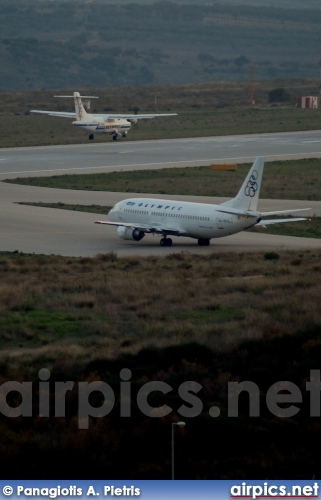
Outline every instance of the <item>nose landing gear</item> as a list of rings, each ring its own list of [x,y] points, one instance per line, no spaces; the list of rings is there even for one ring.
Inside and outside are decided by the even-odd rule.
[[[199,238],[198,241],[198,245],[201,246],[209,246],[210,242],[210,240],[208,239],[203,238]]]

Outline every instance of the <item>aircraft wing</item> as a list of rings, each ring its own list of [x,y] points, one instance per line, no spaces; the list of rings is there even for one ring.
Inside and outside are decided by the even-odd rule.
[[[96,221],[95,224],[103,224],[107,225],[116,226],[130,227],[134,229],[137,229],[146,233],[166,234],[177,235],[181,234],[181,235],[187,232],[180,230],[157,223],[153,225],[129,223],[121,222],[100,221]]]
[[[45,115],[52,116],[68,118],[71,118],[76,119],[76,113],[74,112],[58,112],[50,111],[34,110],[30,110],[30,113],[47,114]]]
[[[145,119],[149,119],[158,117],[177,116],[177,113],[173,113],[169,114],[117,114],[103,115],[105,120],[110,119],[125,119],[132,120]]]

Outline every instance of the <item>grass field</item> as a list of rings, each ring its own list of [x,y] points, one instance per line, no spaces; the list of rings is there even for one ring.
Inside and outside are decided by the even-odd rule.
[[[167,257],[119,258],[114,254],[99,255],[95,258],[65,258],[57,256],[26,256],[18,254],[2,254],[0,260],[1,283],[0,287],[1,343],[0,362],[7,363],[10,358],[9,371],[15,366],[21,372],[35,373],[43,362],[51,369],[58,356],[65,359],[67,345],[70,364],[82,360],[88,362],[98,356],[114,357],[123,352],[137,353],[146,346],[160,347],[194,341],[222,351],[236,346],[246,338],[262,339],[273,325],[285,332],[302,330],[313,321],[321,322],[321,311],[313,297],[319,296],[320,253],[307,251],[299,253],[281,251],[277,256],[259,252],[255,254],[213,254],[199,256],[188,253],[171,254]],[[277,316],[265,314],[279,303]],[[291,304],[302,303],[295,315]],[[291,299],[284,293],[291,289]]]
[[[100,97],[91,111],[96,113],[109,112],[132,112],[135,108],[141,113],[179,113],[176,117],[142,120],[131,129],[126,140],[130,141],[135,140],[227,135],[234,134],[295,131],[320,129],[321,117],[321,109],[299,109],[295,107],[298,95],[315,95],[320,83],[312,79],[292,80],[275,80],[259,82],[255,90],[255,108],[249,107],[249,84],[245,82],[214,82],[198,84],[172,85],[133,87],[123,87],[112,89],[96,89],[94,93]],[[62,144],[79,144],[88,142],[88,137],[72,126],[72,120],[32,114],[28,113],[33,109],[60,111],[74,111],[72,103],[67,101],[54,99],[53,95],[62,91],[38,90],[40,91],[0,91],[0,147],[19,147]],[[285,88],[292,97],[290,102],[278,103],[268,103],[269,91],[276,88]],[[109,136],[97,135],[94,141],[103,142],[112,140]],[[158,92],[157,108],[155,110],[155,92]],[[64,89],[63,94],[71,94],[73,90]],[[82,93],[87,94],[89,89],[77,89]]]
[[[235,135],[241,134],[296,131],[307,130],[319,130],[321,121],[321,109],[311,110],[298,109],[292,107],[255,109],[237,107],[232,109],[228,109],[184,110],[178,111],[178,116],[148,120],[142,120],[131,128],[126,139],[118,139],[128,141],[210,136]],[[71,120],[32,114],[0,114],[0,147],[17,147],[88,143],[88,136],[74,127]],[[103,143],[112,141],[111,136],[95,134],[95,142]],[[171,110],[165,112],[175,112],[175,108]],[[17,133],[23,129],[23,134]]]
[[[309,398],[306,391],[297,416],[290,418],[278,418],[269,412],[264,402],[267,389],[278,380],[289,380],[303,390],[311,368],[319,367],[321,337],[320,282],[320,251],[287,252],[232,253],[202,256],[187,253],[171,254],[165,257],[119,258],[114,254],[99,255],[94,259],[12,254],[0,254],[0,334],[2,348],[0,354],[0,383],[12,380],[33,382],[32,418],[8,418],[0,416],[1,440],[0,464],[14,476],[26,479],[36,471],[40,480],[53,476],[82,478],[84,467],[88,476],[97,480],[104,473],[117,479],[165,479],[170,477],[170,427],[172,421],[182,417],[178,412],[182,404],[178,391],[180,384],[192,380],[191,396],[195,395],[196,383],[202,388],[197,395],[202,404],[199,414],[187,419],[185,432],[176,436],[177,477],[181,479],[231,479],[236,477],[309,478],[321,470],[318,442],[319,424],[309,417]],[[65,419],[54,417],[55,382],[91,383],[98,380],[108,383],[115,395],[115,407],[106,418],[90,418],[88,430],[78,430],[78,385],[66,395]],[[227,390],[229,381],[253,381],[260,389],[261,417],[250,418],[247,397],[239,399],[240,418],[229,418]],[[149,404],[155,408],[167,403],[173,412],[166,417],[152,418],[139,412],[136,403],[137,392],[150,381],[163,381],[173,388],[167,396],[157,392],[149,397]],[[124,367],[131,370],[131,418],[120,418],[120,372]],[[39,371],[42,367],[50,370],[50,417],[39,416]],[[53,472],[49,471],[45,458],[50,453],[59,460]],[[104,402],[97,389],[90,404],[100,407]],[[209,417],[209,409],[214,405],[220,408],[221,416],[215,419]],[[7,398],[10,406],[20,405],[16,392]],[[33,450],[33,460],[26,461],[26,450]],[[162,414],[153,409],[154,417]],[[227,433],[230,445],[226,447]]]
[[[124,192],[151,193],[164,195],[168,194],[206,196],[215,196],[232,197],[236,195],[250,167],[250,164],[238,165],[237,171],[224,171],[212,170],[210,166],[178,168],[172,169],[143,170],[127,172],[114,172],[103,174],[66,175],[47,177],[35,177],[5,180],[5,182],[16,183],[24,185],[49,187],[54,188]],[[266,199],[296,199],[321,200],[320,178],[321,159],[304,159],[287,161],[266,163],[264,170],[264,174],[260,193],[260,197]]]

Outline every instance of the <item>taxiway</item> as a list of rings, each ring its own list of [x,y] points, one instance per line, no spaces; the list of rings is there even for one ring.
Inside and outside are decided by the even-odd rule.
[[[227,251],[243,251],[315,248],[321,248],[321,240],[267,235],[262,229],[254,233],[244,232],[233,236],[212,240],[210,247],[198,247],[197,242],[189,238],[173,238],[173,248],[159,247],[159,237],[147,235],[141,242],[125,241],[117,237],[115,228],[93,224],[105,216],[86,213],[21,205],[18,202],[56,202],[82,204],[97,204],[110,206],[124,198],[135,196],[135,193],[86,192],[29,187],[0,182],[0,251],[17,251],[40,254],[56,254],[68,256],[94,256],[100,253],[113,252],[120,256],[162,254],[185,251],[201,253]],[[321,157],[321,131],[278,134],[265,134],[206,138],[131,142],[28,148],[0,149],[0,179],[28,176],[55,175],[69,173],[102,172],[137,169],[207,165],[220,162],[252,162],[258,155],[265,156],[266,160],[298,158]],[[302,215],[321,215],[321,203],[283,200],[260,200],[259,210],[286,210],[290,208],[311,207],[311,212]],[[196,201],[216,203],[222,202],[224,198],[200,198]],[[169,199],[196,200],[192,197],[168,196]]]

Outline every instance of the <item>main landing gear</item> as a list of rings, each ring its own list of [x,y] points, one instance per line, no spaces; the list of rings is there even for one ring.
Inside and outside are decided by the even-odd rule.
[[[92,141],[94,140],[94,134],[90,134],[89,136],[89,140]]]
[[[166,246],[171,247],[172,245],[172,239],[167,237],[168,236],[164,236],[160,241],[160,246]],[[201,246],[209,246],[210,244],[210,239],[200,238],[198,240],[198,245]]]
[[[116,134],[111,137],[113,137],[113,141],[117,141],[118,139],[118,135]]]
[[[160,242],[160,246],[168,246],[168,247],[172,246],[172,239],[165,236],[166,237],[161,238]]]
[[[203,238],[199,238],[198,241],[198,245],[201,246],[209,246],[210,242],[210,240],[208,239]]]

